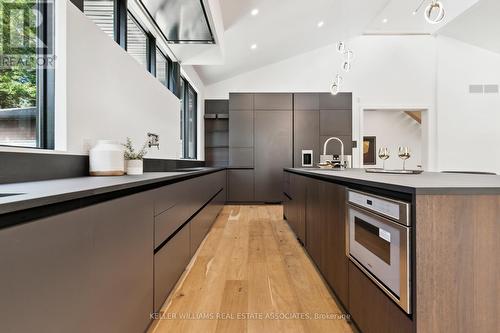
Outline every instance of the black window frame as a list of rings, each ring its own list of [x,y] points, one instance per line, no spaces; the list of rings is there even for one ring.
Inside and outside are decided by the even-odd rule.
[[[131,11],[127,10],[127,19],[126,24],[128,24],[128,18],[129,16],[138,28],[143,32],[146,39],[146,48],[145,52],[146,56],[146,70],[152,74],[152,66],[156,63],[151,61],[152,57],[155,57],[155,54],[151,55],[151,46],[155,47],[156,43],[155,39],[152,35],[141,23],[134,15]],[[128,52],[128,42],[124,42],[127,46],[124,50]],[[128,28],[125,39],[128,40]],[[130,57],[132,55],[129,53]]]
[[[22,149],[38,149],[55,150],[55,67],[36,67],[37,77],[37,95],[36,99],[37,103],[36,147],[28,147],[16,145],[12,145],[0,144],[0,147],[12,147]],[[55,45],[55,14],[54,3],[49,4],[49,2],[37,0],[37,8],[43,19],[40,27],[37,32],[37,37],[39,41],[45,45]],[[38,52],[41,48],[37,48],[37,55],[47,59],[52,56],[49,52],[48,48],[42,48],[43,52]]]
[[[171,85],[170,83],[171,79],[172,61],[160,47],[156,44],[155,47],[155,51],[157,51],[165,58],[167,66],[166,77],[165,79],[166,85],[164,85],[167,89],[171,90]],[[157,75],[157,71],[155,67],[155,72],[154,75],[159,79]],[[157,61],[156,56],[156,52],[155,55],[155,66]]]
[[[147,37],[147,46],[146,53],[147,63],[146,70],[156,77],[156,49],[158,49],[167,60],[167,76],[166,80],[167,84],[165,87],[179,97],[177,90],[178,88],[176,83],[179,79],[180,72],[174,69],[174,63],[168,55],[159,47],[155,36],[145,28],[141,21],[135,17],[133,13],[128,8],[128,0],[114,0],[114,39],[116,43],[120,45],[126,52],[128,48],[127,41],[128,30],[127,28],[128,14],[132,17],[135,23],[140,27]],[[77,5],[83,12],[84,2],[86,0],[81,0],[82,3]],[[74,2],[79,2],[80,0],[70,0]]]
[[[198,93],[190,83],[190,82],[181,75],[180,79],[183,83],[184,90],[182,94],[184,98],[182,99],[183,107],[181,115],[181,127],[182,151],[182,159],[197,160],[198,156]],[[194,98],[194,115],[193,120],[194,142],[194,157],[188,157],[189,151],[189,141],[188,137],[190,132],[189,131],[188,113],[189,101],[189,92],[192,91]]]

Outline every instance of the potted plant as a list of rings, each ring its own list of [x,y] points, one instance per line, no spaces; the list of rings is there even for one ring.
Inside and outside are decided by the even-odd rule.
[[[140,150],[136,152],[133,146],[132,140],[127,136],[126,143],[122,145],[125,147],[124,153],[124,157],[126,162],[126,173],[129,175],[143,175],[143,159],[147,152],[148,142],[146,141]]]

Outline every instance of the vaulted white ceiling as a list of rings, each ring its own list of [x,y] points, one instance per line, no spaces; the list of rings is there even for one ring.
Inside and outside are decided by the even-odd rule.
[[[437,32],[439,33],[462,41],[500,54],[500,0],[481,0],[469,10]]]
[[[423,6],[417,14],[412,14],[422,0],[219,0],[224,27],[224,62],[219,65],[204,65],[195,67],[204,83],[208,85],[309,51],[363,34],[433,34],[480,0],[441,0],[445,6],[447,14],[443,23],[432,26],[425,21],[423,11],[430,0],[426,0]],[[258,9],[258,15],[251,15],[252,9]],[[250,49],[253,44],[257,45],[255,49]],[[500,0],[481,0],[499,2]],[[318,27],[320,21],[325,23]]]

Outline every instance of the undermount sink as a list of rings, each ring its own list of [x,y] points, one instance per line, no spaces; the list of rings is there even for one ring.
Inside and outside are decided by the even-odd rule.
[[[5,197],[20,195],[23,193],[0,193],[0,198]]]

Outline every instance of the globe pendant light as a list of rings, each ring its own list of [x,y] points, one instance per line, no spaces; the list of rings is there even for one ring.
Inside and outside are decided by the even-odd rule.
[[[330,91],[332,95],[336,95],[340,92],[343,79],[341,75],[337,74],[335,80],[331,85],[330,87]]]
[[[425,19],[431,24],[437,24],[441,22],[444,19],[445,15],[445,11],[443,5],[440,1],[435,0],[431,0],[433,1],[429,4],[425,10]]]

